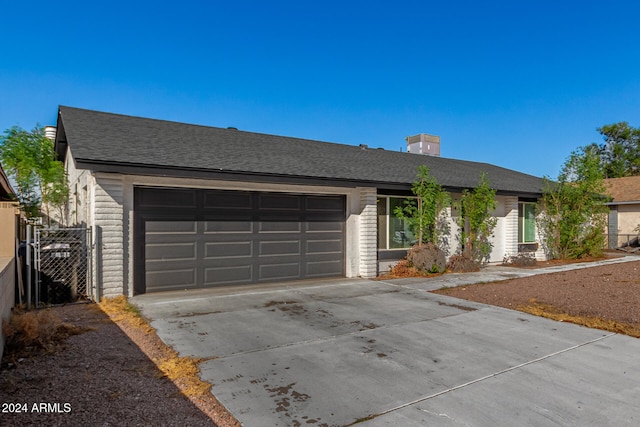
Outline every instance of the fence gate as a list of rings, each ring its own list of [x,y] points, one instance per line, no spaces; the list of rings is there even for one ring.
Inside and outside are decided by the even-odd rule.
[[[36,228],[34,238],[35,303],[36,307],[41,304],[59,304],[93,299],[93,288],[91,267],[92,261],[91,230],[87,228],[62,228],[56,229]]]

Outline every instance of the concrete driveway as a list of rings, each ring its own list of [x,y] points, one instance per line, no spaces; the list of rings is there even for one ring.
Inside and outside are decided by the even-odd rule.
[[[345,426],[361,421],[361,426],[570,426],[636,425],[640,424],[640,340],[629,337],[558,322],[500,308],[468,302],[426,292],[442,286],[534,274],[526,271],[494,267],[476,275],[446,275],[436,279],[378,281],[345,279],[144,295],[133,298],[162,339],[181,354],[210,359],[201,364],[201,378],[213,384],[212,393],[246,426]]]

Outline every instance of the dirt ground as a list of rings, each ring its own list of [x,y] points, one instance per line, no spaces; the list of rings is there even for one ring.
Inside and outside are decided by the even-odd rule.
[[[640,333],[640,260],[638,261],[621,263],[557,273],[537,275],[529,277],[493,283],[480,284],[440,290],[435,292],[459,298],[538,314],[560,319],[599,327],[636,336]],[[588,321],[597,319],[603,320],[602,326]],[[611,327],[605,327],[607,321]]]
[[[63,322],[90,330],[70,337],[54,353],[16,359],[5,357],[0,372],[0,426],[52,425],[149,426],[240,426],[210,393],[185,397],[185,379],[170,380],[159,368],[159,361],[171,356],[171,352],[153,332],[106,314],[95,304],[76,304],[51,309]],[[584,318],[604,319],[617,332],[640,331],[640,261],[630,262],[499,282],[446,289],[438,292],[461,298],[514,309],[528,309],[536,314],[566,315],[562,320],[578,322]]]
[[[189,378],[169,379],[166,373],[159,369],[163,362],[175,360],[175,353],[162,342],[152,330],[106,314],[98,304],[74,304],[50,308],[64,323],[89,330],[83,333],[71,336],[58,348],[50,354],[19,358],[4,356],[0,371],[0,426],[186,426],[240,426],[210,392],[186,398]]]

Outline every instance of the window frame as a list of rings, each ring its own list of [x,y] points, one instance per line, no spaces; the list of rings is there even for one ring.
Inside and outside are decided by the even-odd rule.
[[[536,232],[537,232],[537,228],[535,220],[536,215],[535,211],[536,203],[532,202],[522,201],[518,201],[518,234],[517,236],[518,244],[530,244],[537,243]],[[532,235],[532,240],[528,241],[526,236],[528,235],[526,225],[530,223],[533,228]],[[527,208],[528,207],[533,209],[533,222],[527,222],[532,219],[530,217],[529,220],[526,216],[529,211]]]
[[[405,251],[413,246],[410,239],[406,246],[400,247],[391,247],[392,237],[390,234],[392,226],[391,223],[393,219],[400,219],[404,224],[403,229],[410,232],[410,228],[407,219],[401,219],[395,216],[391,210],[391,198],[404,200],[411,199],[418,199],[414,196],[382,195],[377,195],[377,205],[383,201],[385,202],[384,209],[385,223],[383,229],[380,225],[380,211],[377,207],[377,213],[376,217],[377,221],[377,250],[386,251]],[[380,236],[380,235],[383,230],[385,234],[384,236]],[[381,247],[381,242],[385,243],[385,245]]]

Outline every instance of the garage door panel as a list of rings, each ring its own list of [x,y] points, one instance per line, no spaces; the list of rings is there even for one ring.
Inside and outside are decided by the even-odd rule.
[[[268,256],[278,256],[291,255],[298,256],[302,255],[301,250],[301,242],[298,240],[281,241],[280,240],[276,241],[258,241],[259,253],[259,257]]]
[[[335,271],[341,269],[343,266],[343,260],[328,260],[326,261],[318,261],[310,262],[306,263],[307,269],[306,277],[335,277]]]
[[[149,208],[167,208],[172,210],[176,209],[191,210],[196,209],[197,205],[197,190],[191,189],[184,189],[148,188],[143,191],[136,192],[135,199],[136,206],[142,209]]]
[[[182,289],[191,289],[197,287],[196,278],[197,273],[195,268],[191,268],[187,269],[167,269],[160,271],[146,273],[147,286],[151,286],[154,291]]]
[[[258,233],[278,233],[287,232],[300,233],[302,230],[302,225],[296,220],[288,221],[283,220],[279,221],[260,221],[258,224]]]
[[[340,196],[307,196],[305,200],[306,200],[306,207],[307,211],[334,212],[339,214],[343,214],[344,210],[344,198]]]
[[[235,284],[241,284],[254,282],[253,275],[253,265],[249,264],[243,264],[243,265],[212,267],[204,268],[204,281],[203,286],[206,287]]]
[[[299,279],[301,276],[301,266],[299,262],[281,263],[270,265],[259,265],[259,274],[258,281],[290,280],[295,279]]]
[[[253,196],[251,192],[224,191],[222,190],[204,190],[204,198],[203,203],[204,209],[225,210],[241,211],[246,210],[248,211],[253,209]]]
[[[196,234],[197,232],[197,225],[195,221],[146,221],[146,234]]]
[[[326,240],[308,240],[306,243],[306,251],[305,251],[307,255],[316,254],[334,254],[338,255],[342,258],[343,246],[343,241],[340,239],[328,239]]]
[[[302,201],[300,195],[282,194],[258,193],[258,210],[263,211],[278,210],[300,212],[302,205]]]
[[[180,234],[182,233],[168,233],[164,234],[160,233],[147,233],[146,236],[147,237],[146,242],[147,245],[151,244],[160,245],[164,244],[168,245],[172,244],[191,243],[198,240],[198,236],[196,232],[192,234],[188,233]]]
[[[251,241],[229,241],[227,242],[207,242],[204,244],[205,250],[204,259],[212,259],[239,258],[253,258],[253,245]]]
[[[253,233],[254,223],[249,219],[247,220],[207,221],[204,222],[204,234],[225,233],[244,233],[248,234]]]
[[[308,232],[331,232],[342,233],[344,229],[343,223],[336,221],[311,221],[305,223],[305,230]]]
[[[197,250],[196,243],[192,242],[187,242],[183,243],[175,243],[147,244],[145,248],[146,256],[148,261],[153,261],[157,260],[161,261],[170,260],[189,260],[196,261],[197,257]]]

